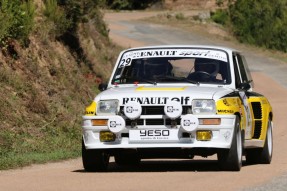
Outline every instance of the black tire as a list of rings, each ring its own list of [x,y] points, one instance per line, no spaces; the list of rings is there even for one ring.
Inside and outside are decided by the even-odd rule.
[[[239,117],[237,117],[236,120],[234,129],[234,133],[230,149],[222,149],[217,153],[219,165],[222,170],[233,171],[240,171],[240,170],[242,166],[242,160],[243,146],[244,136],[242,136],[242,132],[243,133],[240,128],[240,124]]]
[[[82,160],[85,171],[90,172],[103,172],[107,170],[109,162],[109,158],[110,158],[109,154],[103,150],[90,149],[86,149],[84,143],[83,139],[82,142]]]
[[[117,153],[114,157],[115,159],[115,163],[120,166],[135,166],[139,165],[141,160],[138,154],[136,153],[128,153],[122,152],[124,153],[119,152],[121,153]]]
[[[268,123],[268,125],[267,132],[263,148],[258,148],[250,149],[246,150],[246,162],[249,164],[270,164],[272,159],[273,151],[273,134],[272,129],[273,131],[272,122],[269,118]]]

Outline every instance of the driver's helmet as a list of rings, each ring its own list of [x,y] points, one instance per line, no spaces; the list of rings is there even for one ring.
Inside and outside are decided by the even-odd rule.
[[[144,75],[148,78],[155,78],[161,76],[167,76],[172,74],[172,69],[173,69],[172,65],[167,61],[169,60],[158,59],[154,59],[152,60],[148,60],[144,65]]]
[[[215,60],[203,58],[197,58],[194,63],[194,71],[197,72],[205,72],[209,74],[211,76],[215,78],[219,71],[219,63]]]

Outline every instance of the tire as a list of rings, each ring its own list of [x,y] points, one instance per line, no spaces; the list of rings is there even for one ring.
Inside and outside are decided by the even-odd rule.
[[[242,136],[242,132],[240,128],[240,124],[239,117],[237,117],[236,120],[234,129],[234,133],[230,149],[223,149],[218,151],[220,152],[217,153],[219,165],[222,170],[233,171],[240,171],[240,170],[242,166],[242,160],[243,146],[244,136]]]
[[[127,153],[123,152],[122,154],[121,152],[119,153],[114,156],[115,160],[115,163],[119,166],[135,166],[139,165],[141,160],[138,154],[136,153]]]
[[[90,172],[103,172],[107,170],[109,162],[109,158],[110,158],[109,154],[103,150],[90,149],[86,149],[84,143],[83,139],[82,142],[82,160],[85,171]]]
[[[273,151],[273,131],[272,133],[273,127],[272,122],[269,118],[268,123],[268,125],[267,132],[263,148],[259,148],[251,149],[246,150],[246,162],[249,164],[270,164],[272,159]]]

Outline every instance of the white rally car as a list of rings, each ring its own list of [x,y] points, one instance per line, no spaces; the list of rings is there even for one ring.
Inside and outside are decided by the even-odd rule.
[[[101,86],[102,92],[95,98],[90,106],[86,108],[86,113],[83,117],[83,125],[82,158],[85,171],[105,171],[108,166],[110,156],[114,156],[117,165],[132,165],[139,164],[141,159],[154,158],[192,158],[196,155],[205,157],[217,154],[219,165],[223,170],[240,171],[242,164],[242,156],[245,155],[247,163],[270,163],[272,158],[272,146],[273,114],[272,109],[266,97],[251,90],[253,83],[245,59],[238,51],[228,48],[208,46],[153,46],[125,50],[120,54],[108,84]]]

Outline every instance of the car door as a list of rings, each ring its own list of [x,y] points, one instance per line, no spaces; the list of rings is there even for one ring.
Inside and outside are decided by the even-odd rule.
[[[241,54],[234,52],[233,55],[233,61],[235,70],[235,74],[236,88],[242,101],[244,108],[243,108],[245,112],[246,115],[241,117],[244,117],[245,125],[245,139],[251,139],[252,137],[252,120],[253,122],[251,111],[251,106],[248,100],[247,91],[251,91],[252,89],[253,83],[252,85],[252,80],[245,58]]]

